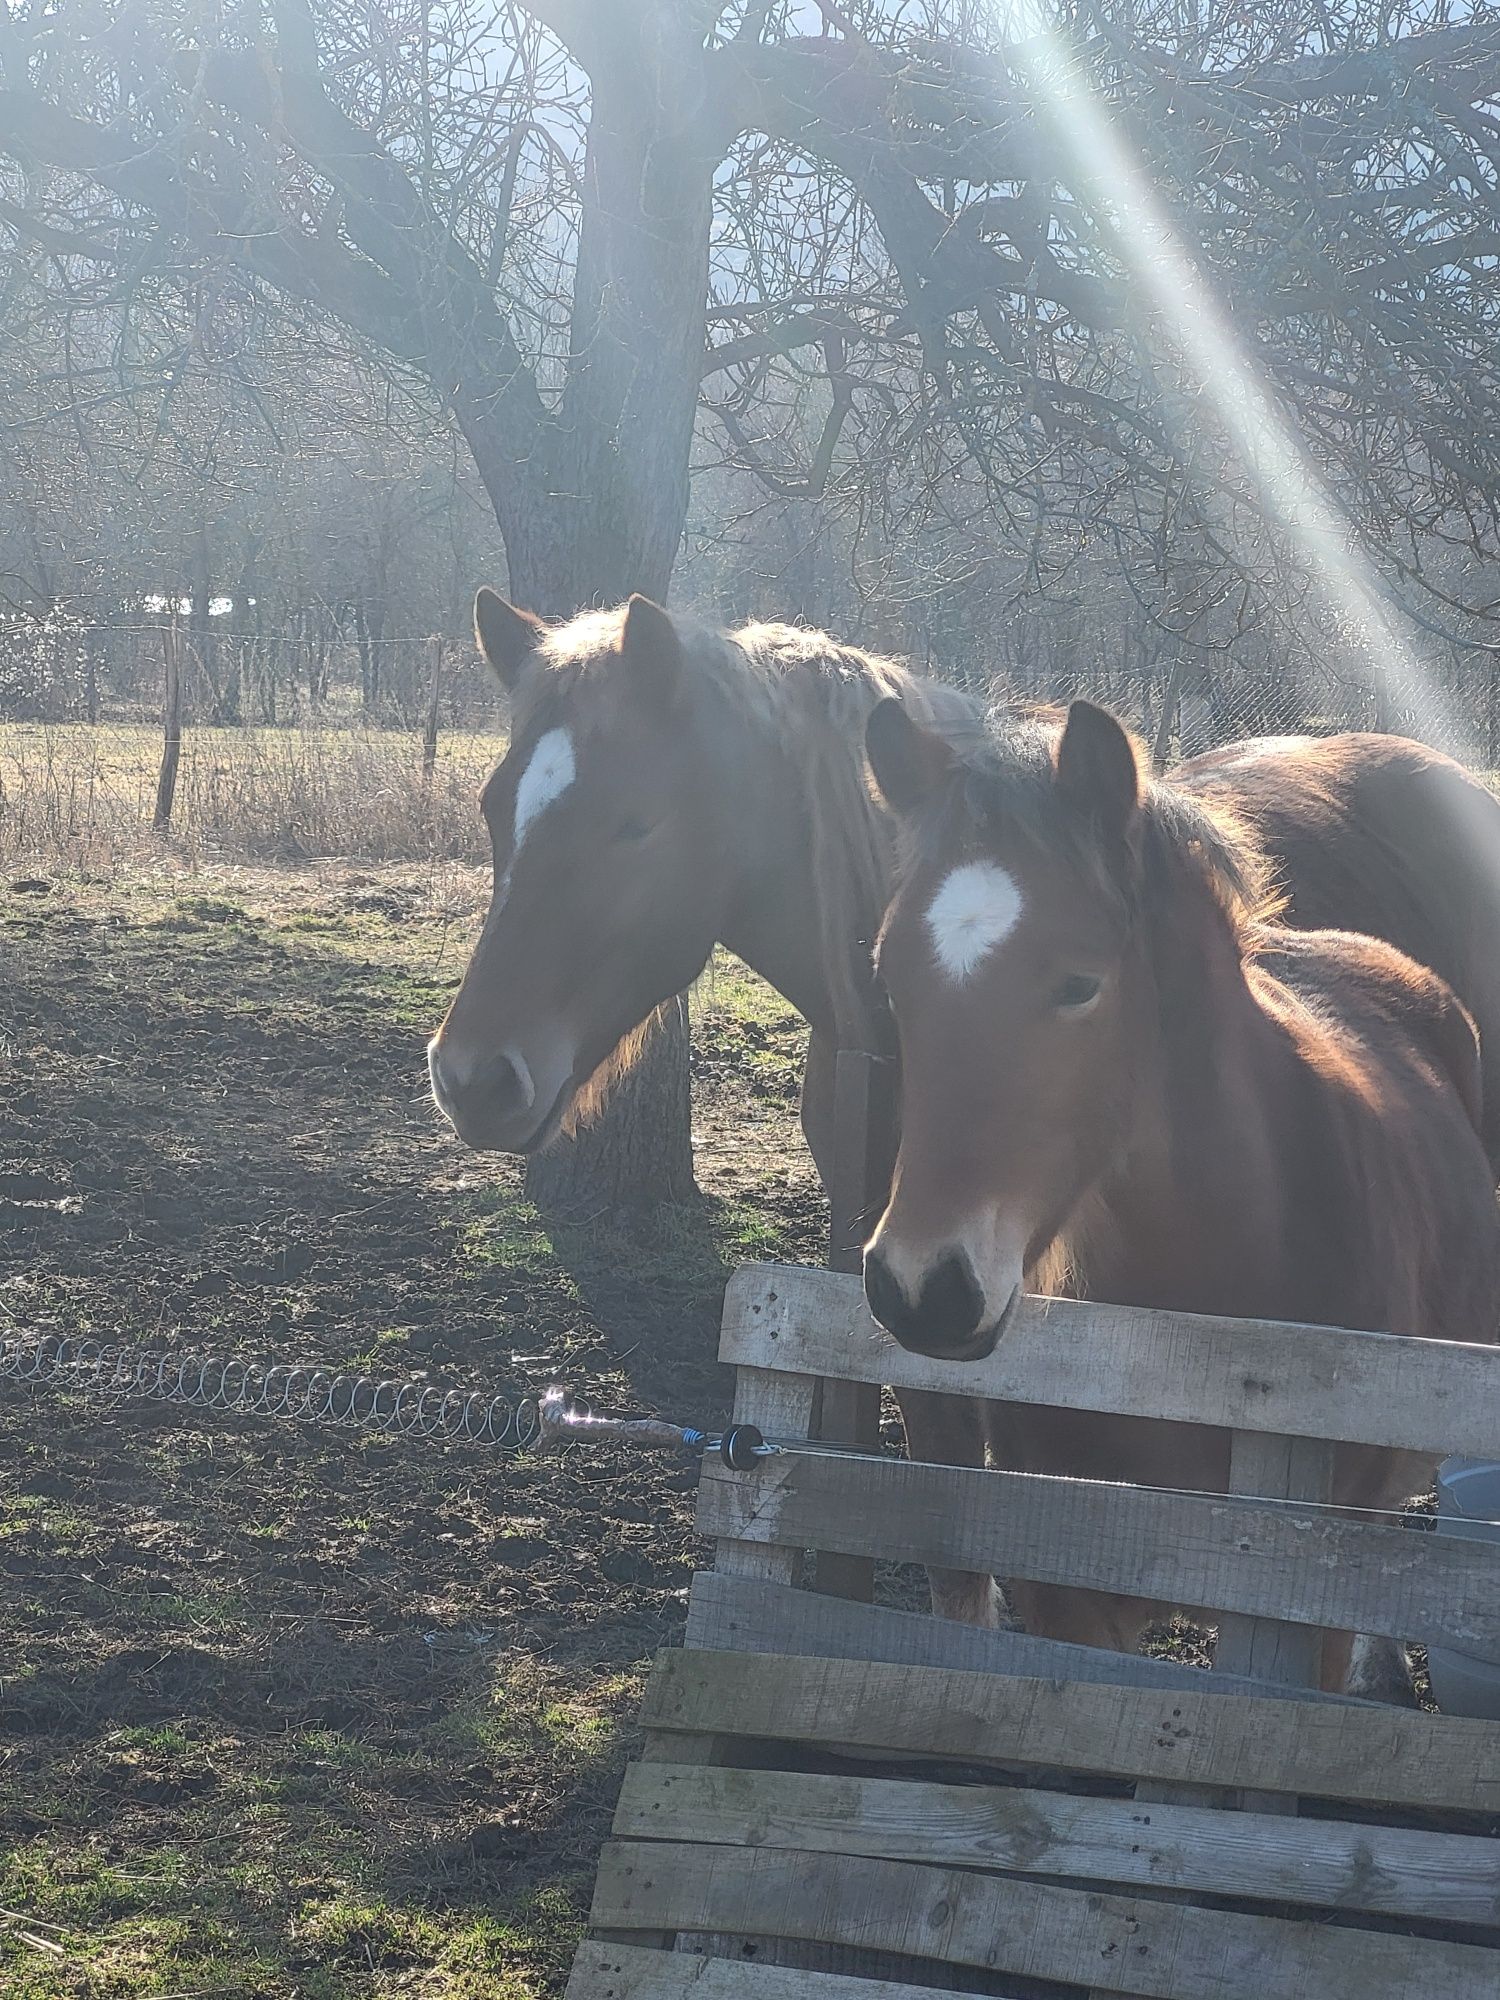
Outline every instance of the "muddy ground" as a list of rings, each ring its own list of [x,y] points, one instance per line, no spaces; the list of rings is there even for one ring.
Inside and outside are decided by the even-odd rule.
[[[0,1990],[11,2000],[107,1996],[537,1995],[558,1992],[578,1932],[650,1656],[677,1635],[694,1560],[688,1468],[615,1454],[502,1457],[140,1405],[97,1406],[0,1382]],[[609,1403],[711,1422],[724,1412],[728,1382],[711,1358],[725,1272],[755,1254],[822,1260],[823,1212],[793,1128],[800,1033],[785,1008],[730,966],[698,998],[697,1123],[704,1202],[638,1231],[546,1232],[509,1168],[466,1156],[440,1126],[423,1090],[422,1047],[460,967],[480,884],[459,871],[160,872],[95,884],[60,880],[0,885],[0,1333],[39,1330],[364,1367],[523,1394],[561,1378]]]

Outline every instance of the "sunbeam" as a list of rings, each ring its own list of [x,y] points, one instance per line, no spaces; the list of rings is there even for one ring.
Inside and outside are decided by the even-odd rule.
[[[1079,62],[1035,0],[1021,0],[1006,12],[1016,37],[1010,57],[1077,173],[1077,185],[1111,229],[1131,278],[1154,307],[1197,391],[1207,398],[1257,490],[1266,512],[1298,549],[1325,610],[1342,631],[1349,651],[1396,712],[1411,716],[1419,733],[1439,742],[1452,736],[1414,651],[1398,629],[1379,580],[1358,550],[1354,535],[1273,402],[1251,357],[1236,337],[1218,297],[1156,195],[1130,146],[1079,70]]]

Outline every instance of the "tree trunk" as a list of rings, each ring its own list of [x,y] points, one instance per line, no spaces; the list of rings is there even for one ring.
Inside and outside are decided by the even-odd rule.
[[[696,1193],[691,1143],[688,1011],[686,995],[664,1008],[662,1021],[636,1066],[615,1086],[602,1116],[575,1136],[561,1140],[527,1164],[526,1193],[546,1214],[583,1222],[632,1209],[690,1200]]]
[[[703,139],[692,84],[701,47],[668,9],[649,9],[636,18],[611,17],[621,42],[618,66],[598,72],[593,84],[568,383],[543,506],[518,506],[515,460],[488,431],[481,402],[458,394],[454,404],[505,535],[511,596],[528,608],[553,617],[637,591],[665,600],[688,504],[688,470],[705,341],[713,147]],[[547,1212],[589,1217],[624,1208],[687,1200],[696,1192],[691,1151],[688,1008],[685,995],[670,1006],[637,1067],[618,1085],[599,1120],[528,1164],[526,1191]]]

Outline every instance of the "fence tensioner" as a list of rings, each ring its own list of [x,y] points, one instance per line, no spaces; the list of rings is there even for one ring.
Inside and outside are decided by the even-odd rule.
[[[785,1447],[767,1440],[756,1426],[746,1423],[733,1424],[721,1432],[708,1432],[654,1418],[627,1419],[598,1416],[586,1401],[563,1387],[553,1386],[540,1397],[538,1408],[538,1443],[616,1439],[645,1449],[684,1450],[700,1455],[716,1453],[728,1469],[748,1472],[762,1458],[780,1454]]]

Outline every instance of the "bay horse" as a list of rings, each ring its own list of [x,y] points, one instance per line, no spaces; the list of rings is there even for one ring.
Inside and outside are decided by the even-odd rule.
[[[510,745],[481,795],[495,865],[492,902],[460,987],[428,1053],[433,1096],[463,1140],[476,1148],[528,1153],[592,1109],[642,1046],[658,1007],[692,983],[722,942],[787,998],[811,1026],[802,1093],[802,1128],[825,1183],[832,1160],[834,1057],[840,1047],[893,1056],[896,1047],[870,959],[894,869],[893,821],[868,784],[863,732],[875,704],[892,696],[965,747],[983,742],[983,715],[968,697],[815,631],[764,623],[721,634],[642,599],[549,626],[482,587],[475,599],[476,641],[511,700]],[[1246,795],[1279,862],[1292,916],[1325,923],[1358,888],[1358,923],[1444,971],[1477,1016],[1500,1108],[1500,805],[1450,760],[1395,738],[1241,745],[1184,769],[1178,781]],[[986,1448],[979,1423],[942,1398],[901,1396],[911,1457],[982,1465]],[[991,1624],[1000,1610],[988,1578],[935,1578],[935,1607],[950,1616]]]
[[[868,754],[884,799],[901,815],[903,860],[877,953],[901,1040],[901,1137],[889,1202],[866,1249],[865,1286],[872,1312],[906,1348],[965,1361],[993,1351],[1024,1287],[1129,1305],[1488,1342],[1500,1331],[1500,1208],[1480,1133],[1481,1075],[1474,1023],[1446,981],[1384,942],[1342,931],[1295,932],[1278,923],[1266,857],[1223,805],[1172,782],[1144,780],[1135,742],[1104,709],[1076,701],[1065,716],[1013,722],[969,759],[890,700],[870,716]],[[1229,1433],[1204,1427],[990,1403],[981,1407],[994,1458],[1013,1469],[1201,1491],[1227,1490]],[[1029,1631],[1128,1651],[1162,1605],[1051,1586],[1016,1584],[1012,1597]],[[1346,1507],[1397,1508],[1433,1468],[1412,1454],[1338,1445],[1331,1498]],[[1351,1684],[1351,1634],[1325,1647],[1326,1683]]]

